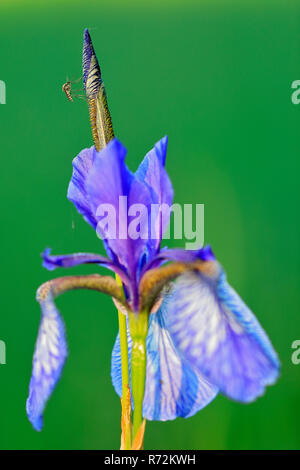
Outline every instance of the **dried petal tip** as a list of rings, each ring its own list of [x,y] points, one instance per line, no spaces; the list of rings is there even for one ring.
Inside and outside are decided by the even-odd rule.
[[[131,450],[141,450],[143,449],[144,437],[145,432],[146,420],[144,419],[134,439]]]
[[[84,33],[83,50],[83,60],[82,64],[83,68],[83,81],[85,92],[88,97],[95,97],[100,89],[101,81],[101,73],[100,69],[88,29],[85,29]]]
[[[128,389],[124,401],[122,397],[121,400],[122,411],[121,424],[121,431],[122,429],[121,438],[121,445],[120,450],[128,450],[130,445],[131,445],[131,394],[129,385],[128,384]]]

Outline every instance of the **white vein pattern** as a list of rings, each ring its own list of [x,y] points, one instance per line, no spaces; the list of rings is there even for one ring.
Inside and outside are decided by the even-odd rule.
[[[146,343],[147,347],[147,362],[145,392],[143,407],[143,414],[146,419],[163,421],[172,420],[178,417],[190,417],[214,399],[218,391],[201,373],[196,371],[188,362],[180,357],[165,326],[165,317],[167,313],[167,304],[169,300],[165,298],[158,312],[150,315],[150,324]],[[116,391],[120,397],[122,393],[121,374],[120,344],[118,335],[112,354],[112,380]],[[129,356],[131,355],[132,341],[128,332]]]
[[[34,428],[38,431],[42,430],[43,422],[43,413],[45,406],[59,379],[67,356],[67,347],[65,335],[65,328],[61,317],[53,302],[51,292],[43,302],[41,302],[42,314],[33,360],[33,366],[32,375],[29,387],[29,396],[27,400],[26,407],[27,414]]]
[[[227,282],[224,271],[219,267],[216,277],[209,277],[202,274],[190,273],[182,275],[175,284],[167,318],[167,326],[176,347],[184,358],[200,372],[201,372],[225,394],[231,398],[243,402],[251,402],[264,393],[266,386],[274,383],[278,377],[280,365],[276,354],[266,334],[253,314],[238,295]]]

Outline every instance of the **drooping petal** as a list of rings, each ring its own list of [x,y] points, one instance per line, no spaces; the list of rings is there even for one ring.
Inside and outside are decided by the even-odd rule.
[[[43,266],[50,271],[61,267],[65,268],[69,268],[83,264],[98,264],[108,268],[120,276],[122,280],[125,284],[130,284],[126,274],[119,265],[116,264],[108,258],[97,254],[87,253],[79,253],[67,255],[51,255],[51,249],[47,248],[42,254],[43,262]]]
[[[43,412],[47,402],[53,391],[60,377],[67,355],[67,347],[65,333],[65,328],[61,317],[52,299],[51,291],[48,296],[42,300],[38,297],[42,311],[42,316],[34,353],[32,374],[29,387],[29,394],[26,405],[26,409],[28,417],[33,426],[37,431],[41,431],[43,424]]]
[[[182,359],[176,350],[169,333],[165,326],[165,320],[168,313],[168,304],[169,300],[166,296],[158,312],[150,315],[150,325],[146,343],[147,347],[147,363],[145,393],[143,408],[143,415],[146,419],[163,421],[172,420],[178,417],[190,417],[209,403],[216,395],[218,390],[200,373],[190,366],[186,360]],[[119,334],[112,353],[112,379],[116,392],[121,396],[122,392],[120,346]],[[128,340],[129,356],[131,356],[132,340],[128,331]]]
[[[99,291],[111,296],[127,310],[129,307],[124,296],[123,289],[112,276],[101,276],[97,274],[96,275],[76,276],[67,276],[54,279],[43,284],[38,290],[37,295],[37,299],[41,306],[42,316],[34,354],[32,375],[29,388],[29,396],[27,400],[26,407],[28,417],[35,429],[41,431],[43,424],[43,412],[47,402],[51,395],[61,375],[67,354],[67,349],[64,324],[60,315],[54,303],[54,298],[68,291],[78,289],[86,289]]]
[[[152,210],[152,229],[151,236],[152,256],[157,251],[160,245],[163,234],[168,226],[170,213],[168,209],[172,206],[174,193],[170,179],[164,167],[165,163],[168,139],[166,135],[165,137],[155,144],[154,148],[147,153],[135,174],[138,179],[148,185],[152,195],[152,201],[153,205]]]
[[[113,386],[117,394],[122,398],[122,373],[121,369],[122,365],[121,360],[120,337],[120,333],[118,333],[114,345],[111,358],[111,377]],[[132,344],[132,340],[130,334],[128,326],[127,328],[127,338],[129,357],[131,357]],[[129,372],[131,377],[131,369],[129,363]]]
[[[169,305],[169,310],[167,320],[167,327],[177,348],[185,359],[201,372],[225,394],[231,398],[243,402],[251,402],[264,393],[265,387],[274,383],[279,375],[279,362],[276,354],[266,334],[251,311],[227,282],[225,274],[219,266],[213,275],[209,276],[202,273],[187,273],[178,278],[174,288],[172,300]]]
[[[144,416],[150,420],[158,420],[162,421],[175,419],[177,417],[189,417],[193,415],[213,400],[218,392],[217,388],[213,385],[200,373],[190,366],[186,360],[182,359],[176,349],[169,333],[165,325],[165,318],[167,315],[167,302],[163,302],[161,308],[156,314],[152,314],[150,318],[150,328],[147,340],[147,372],[144,402]]]
[[[188,252],[184,250],[165,250],[166,256],[162,253],[161,258],[159,256],[155,257],[153,262],[150,261],[144,268],[139,284],[139,311],[150,310],[157,301],[164,287],[186,272],[199,272],[211,276],[217,272],[217,265],[214,261],[214,255],[209,247],[202,250]],[[183,261],[174,261],[163,266],[157,267],[164,262],[175,259],[179,259]]]

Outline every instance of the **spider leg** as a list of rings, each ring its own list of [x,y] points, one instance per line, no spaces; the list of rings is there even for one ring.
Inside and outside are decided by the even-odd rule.
[[[84,95],[80,94],[73,94],[72,92],[72,97],[74,98],[78,98],[82,100],[87,101],[87,99]]]
[[[82,76],[79,77],[79,78],[75,80],[73,79],[71,80],[72,84],[74,84],[80,82],[82,80]]]

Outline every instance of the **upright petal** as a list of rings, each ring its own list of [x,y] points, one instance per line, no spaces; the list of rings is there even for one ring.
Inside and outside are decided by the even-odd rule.
[[[168,313],[168,304],[169,300],[166,296],[158,312],[150,315],[150,324],[147,339],[147,363],[145,393],[143,407],[143,415],[146,419],[163,421],[172,420],[178,417],[190,417],[208,404],[216,395],[218,390],[200,373],[195,370],[186,360],[182,359],[176,349],[168,331],[165,326],[165,320]],[[118,335],[112,354],[112,380],[116,391],[121,397],[122,391],[121,374],[120,343]],[[132,341],[128,331],[128,340],[129,356],[131,356]]]
[[[145,210],[146,217],[143,229],[149,227],[149,208],[151,204],[151,197],[148,187],[140,181],[130,172],[125,163],[126,149],[114,138],[102,151],[97,154],[92,169],[89,174],[86,183],[86,188],[92,211],[98,221],[101,220],[100,208],[110,208],[112,212],[116,214],[115,235],[110,231],[110,227],[106,225],[104,227],[99,223],[97,229],[99,233],[106,241],[107,245],[118,261],[121,265],[126,267],[134,280],[138,268],[141,256],[147,252],[148,240],[148,236],[147,232],[143,236],[133,239],[130,230],[131,223],[135,217],[130,215],[128,211],[136,205],[141,205]]]
[[[147,153],[135,174],[137,178],[147,184],[152,194],[152,203],[157,206],[157,213],[154,212],[154,206],[153,207],[153,214],[151,240],[152,252],[153,256],[158,249],[160,245],[162,237],[169,223],[169,213],[168,209],[172,206],[174,193],[170,179],[164,167],[165,163],[167,148],[167,137],[163,137],[160,141],[156,143],[154,148]]]
[[[44,299],[40,298],[39,293],[37,298],[41,305],[42,315],[33,360],[33,368],[29,388],[29,394],[26,405],[26,409],[28,417],[33,426],[37,431],[41,431],[43,424],[43,412],[47,402],[53,391],[60,377],[67,355],[67,348],[64,325],[61,317],[53,302],[51,292]]]
[[[88,199],[86,189],[86,179],[93,165],[96,153],[94,146],[87,149],[82,150],[77,157],[73,160],[73,172],[71,180],[68,189],[67,197],[75,206],[79,213],[83,215],[84,219],[96,230],[97,223]]]
[[[156,193],[160,193],[160,185],[159,181],[154,181],[153,174],[153,170],[159,173],[161,172],[161,168],[153,168],[157,164],[156,161],[157,160],[162,168],[166,167],[165,166],[166,157],[168,140],[167,135],[159,141],[155,144],[154,148],[149,151],[145,156],[139,167],[136,172],[136,175],[140,180],[148,182],[153,181],[156,189]]]
[[[243,402],[251,402],[264,393],[265,387],[275,382],[279,372],[279,362],[276,354],[266,334],[253,314],[233,289],[227,283],[225,274],[216,262],[215,273],[210,276],[199,273],[186,273],[179,278],[175,284],[172,301],[170,302],[167,320],[167,326],[177,348],[185,359],[207,377],[207,379],[218,386],[221,392],[234,399]]]

